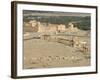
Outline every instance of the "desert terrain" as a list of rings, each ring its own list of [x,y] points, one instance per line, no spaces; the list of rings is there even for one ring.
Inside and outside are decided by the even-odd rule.
[[[50,34],[46,34],[48,33],[46,32],[41,33],[43,32],[32,31],[32,27],[24,27],[23,42],[24,40],[23,46],[24,44],[23,52],[24,50],[23,56],[24,54],[23,61],[23,68],[26,69],[43,68],[47,68],[64,67],[78,67],[89,66],[91,65],[90,46],[90,31],[81,30],[79,29],[73,28],[73,24],[72,27],[71,25],[72,29],[66,29],[66,31],[62,32],[58,32],[53,33],[52,31],[52,34],[48,32]],[[46,30],[48,30],[47,28]],[[53,28],[54,30],[54,27]],[[71,30],[73,31],[70,31]]]

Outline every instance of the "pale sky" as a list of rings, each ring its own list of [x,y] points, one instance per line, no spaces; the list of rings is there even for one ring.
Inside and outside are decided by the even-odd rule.
[[[92,15],[89,13],[82,13],[68,12],[59,12],[45,11],[36,11],[24,10],[23,12],[24,16],[32,15],[35,16],[82,16],[83,17]]]

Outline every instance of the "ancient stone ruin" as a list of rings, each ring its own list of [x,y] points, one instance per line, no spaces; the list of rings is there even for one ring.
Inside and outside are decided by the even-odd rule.
[[[41,22],[34,20],[29,21],[28,23],[24,23],[24,27],[26,27],[26,29],[30,28],[29,31],[34,32],[32,33],[36,32],[41,34],[39,35],[41,39],[49,41],[54,41],[64,44],[69,45],[73,47],[77,47],[81,49],[80,50],[84,52],[88,51],[88,47],[86,46],[87,42],[85,41],[80,40],[79,37],[75,36],[73,36],[75,32],[77,33],[79,30],[77,27],[76,28],[72,22],[71,21],[68,25],[60,24],[54,24]],[[71,35],[71,36],[72,37],[67,36],[67,35],[63,37],[64,36],[59,36],[55,35],[60,33],[70,33]],[[28,31],[27,34],[23,34],[26,36],[29,35]]]

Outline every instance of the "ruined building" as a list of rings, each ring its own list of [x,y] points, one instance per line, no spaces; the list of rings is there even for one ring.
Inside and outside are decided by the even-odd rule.
[[[75,26],[74,28],[74,24],[70,22],[67,26],[69,27],[65,28],[67,27],[63,24],[55,24],[47,23],[39,22],[35,20],[32,20],[27,23],[25,28],[29,31],[37,32],[42,33],[54,33],[67,32],[74,33],[72,32],[77,32],[78,30]]]

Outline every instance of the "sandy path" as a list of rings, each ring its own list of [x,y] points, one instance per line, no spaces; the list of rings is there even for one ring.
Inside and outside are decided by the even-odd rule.
[[[25,70],[27,67],[27,69],[34,68],[42,68],[47,67],[45,68],[52,67],[68,67],[83,66],[89,66],[90,64],[90,59],[87,59],[85,58],[83,53],[78,51],[77,48],[72,48],[74,47],[67,46],[63,44],[55,42],[49,42],[44,40],[38,39],[32,39],[28,40],[25,40],[24,43],[24,66]]]

